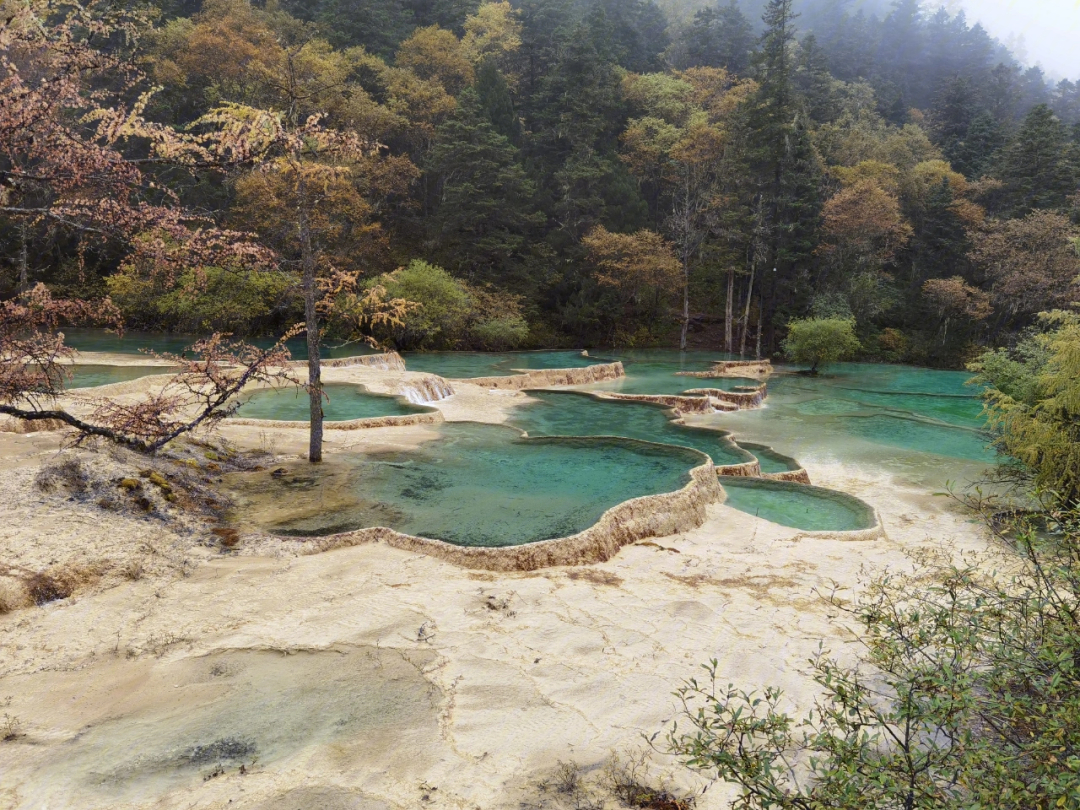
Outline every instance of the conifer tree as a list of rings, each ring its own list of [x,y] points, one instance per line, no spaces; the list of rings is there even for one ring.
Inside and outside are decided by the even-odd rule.
[[[750,21],[741,10],[737,0],[731,0],[727,5],[710,6],[697,11],[685,37],[685,53],[684,62],[686,67],[722,67],[735,74],[744,75],[750,68],[750,55],[753,44],[753,33]]]
[[[520,141],[521,133],[520,125],[506,79],[493,62],[487,59],[477,71],[475,88],[481,108],[496,132],[516,144]]]
[[[1006,210],[1012,216],[1021,216],[1036,209],[1061,209],[1067,205],[1069,196],[1077,193],[1077,168],[1072,164],[1068,147],[1069,133],[1064,125],[1045,104],[1039,104],[1029,113],[1015,136],[1005,148],[997,174],[1005,185]]]
[[[521,250],[529,232],[543,221],[533,208],[535,188],[518,162],[517,150],[487,119],[476,91],[468,88],[459,98],[459,108],[452,117],[440,126],[427,168],[436,180],[436,199],[431,227],[432,240],[449,269],[471,281],[506,281],[505,274]]]

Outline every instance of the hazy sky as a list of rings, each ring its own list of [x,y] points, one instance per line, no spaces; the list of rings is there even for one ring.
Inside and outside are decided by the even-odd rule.
[[[1080,78],[1080,0],[959,0],[971,22],[980,21],[989,33],[1008,43],[1010,35],[1024,35],[1027,63],[1040,63],[1047,73],[1073,80]]]

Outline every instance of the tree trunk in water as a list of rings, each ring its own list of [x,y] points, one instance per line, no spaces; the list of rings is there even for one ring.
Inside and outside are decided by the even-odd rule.
[[[725,309],[725,352],[730,354],[733,349],[733,326],[732,322],[734,309],[733,303],[735,271],[733,266],[729,268],[727,286],[727,291]]]
[[[309,462],[316,463],[322,461],[323,429],[323,412],[319,328],[316,304],[316,284],[315,275],[316,265],[306,204],[304,183],[301,175],[298,190],[299,194],[298,217],[303,277],[303,288],[305,311],[305,328],[308,357],[308,378],[310,413]]]
[[[680,350],[685,351],[687,343],[687,336],[689,320],[689,301],[688,297],[689,279],[688,258],[684,256],[683,263],[684,285],[682,326],[681,330],[680,345]]]
[[[741,357],[745,356],[747,335],[749,327],[749,317],[751,306],[753,287],[755,274],[755,270],[752,266],[748,282],[745,306],[742,327],[739,353]]]

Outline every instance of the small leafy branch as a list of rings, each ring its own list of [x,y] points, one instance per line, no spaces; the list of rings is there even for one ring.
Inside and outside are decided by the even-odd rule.
[[[242,389],[255,382],[296,384],[288,364],[290,355],[284,343],[299,332],[299,327],[289,331],[269,349],[259,349],[216,334],[190,347],[195,359],[172,355],[159,355],[180,368],[161,388],[132,404],[103,399],[96,401],[90,415],[80,416],[59,405],[73,351],[64,345],[63,334],[58,331],[60,321],[77,317],[101,317],[110,315],[108,304],[94,305],[53,299],[43,285],[36,286],[23,300],[0,303],[0,413],[30,422],[57,421],[78,430],[78,442],[95,436],[143,453],[154,453],[182,434],[211,427],[237,410]]]

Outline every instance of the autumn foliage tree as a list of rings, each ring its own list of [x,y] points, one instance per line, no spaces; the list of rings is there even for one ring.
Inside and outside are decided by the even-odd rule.
[[[316,115],[299,122],[278,114],[239,105],[226,105],[199,120],[198,124],[209,129],[208,138],[221,162],[238,167],[244,172],[238,181],[241,198],[248,201],[239,210],[250,218],[250,224],[285,251],[290,243],[297,246],[282,258],[292,261],[300,279],[304,306],[304,332],[306,337],[310,410],[309,462],[322,461],[324,391],[321,378],[322,322],[334,308],[338,322],[350,322],[354,335],[370,335],[370,328],[398,322],[409,306],[403,299],[386,300],[383,286],[362,289],[359,271],[335,267],[328,248],[341,243],[344,231],[354,230],[358,224],[349,207],[354,204],[362,209],[362,201],[351,183],[352,165],[367,159],[378,146],[354,133],[333,131],[323,126]]]
[[[1064,215],[1049,211],[1036,211],[1021,219],[988,221],[974,236],[970,258],[989,280],[991,299],[998,314],[999,326],[1009,325],[1048,309],[1063,308],[1080,297],[1076,281],[1080,273],[1080,253],[1076,244],[1080,234]]]
[[[898,198],[873,180],[860,178],[838,192],[824,204],[822,212],[825,241],[819,250],[825,258],[826,276],[822,281],[823,288],[835,287],[845,294],[857,315],[865,318],[876,314],[882,305],[881,287],[888,280],[885,270],[911,238],[912,228],[902,215]]]
[[[164,167],[188,172],[214,161],[213,150],[204,139],[149,122],[143,114],[151,93],[140,70],[127,58],[146,21],[108,4],[68,5],[50,0],[11,5],[0,32],[0,215],[27,228],[43,225],[66,232],[78,242],[80,259],[84,250],[112,250],[167,277],[193,266],[234,264],[254,268],[273,266],[273,255],[243,234],[218,229],[212,222],[180,205],[176,195],[161,187],[147,169]],[[24,271],[19,298],[4,302],[0,327],[0,413],[29,421],[54,420],[76,428],[82,436],[100,436],[145,452],[154,452],[181,434],[215,423],[237,407],[237,395],[249,382],[282,378],[287,355],[282,342],[265,351],[226,342],[217,334],[196,345],[197,360],[175,359],[182,369],[163,389],[130,406],[102,400],[89,414],[77,415],[56,405],[72,354],[58,328],[65,322],[107,319],[115,324],[118,311],[109,303],[56,300],[42,284],[29,289]]]
[[[192,357],[162,355],[179,369],[164,384],[134,403],[101,398],[84,405],[60,402],[75,352],[65,345],[61,325],[70,322],[114,322],[118,314],[109,304],[55,300],[41,283],[17,300],[0,303],[0,413],[33,424],[55,423],[76,429],[79,442],[89,438],[101,438],[143,453],[155,453],[180,436],[214,426],[240,408],[240,393],[251,383],[294,383],[285,342],[294,334],[289,332],[268,349],[260,349],[215,334],[191,346]]]
[[[654,321],[663,317],[663,310],[681,284],[681,266],[672,245],[655,232],[644,229],[632,234],[612,233],[598,225],[583,238],[582,243],[589,258],[598,268],[597,279],[602,286],[614,292],[619,310],[617,323]]]
[[[970,322],[980,322],[986,320],[992,312],[989,294],[965,282],[962,277],[955,276],[947,279],[929,279],[923,285],[923,294],[934,310],[941,324],[943,345],[947,338],[950,321],[960,319]]]

